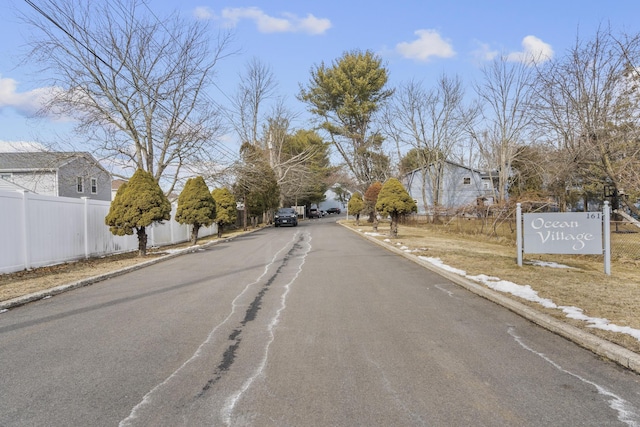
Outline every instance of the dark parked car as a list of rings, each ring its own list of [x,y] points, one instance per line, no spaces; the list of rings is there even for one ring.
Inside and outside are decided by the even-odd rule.
[[[341,212],[341,210],[340,209],[336,207],[333,207],[326,210],[327,214],[340,214]]]
[[[294,227],[298,225],[297,213],[295,209],[291,208],[280,208],[276,213],[274,217],[274,224],[276,228],[282,225],[290,225]]]

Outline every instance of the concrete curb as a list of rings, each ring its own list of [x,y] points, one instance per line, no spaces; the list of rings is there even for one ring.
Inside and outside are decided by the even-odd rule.
[[[343,224],[338,223],[344,227],[372,242],[442,276],[455,283],[480,296],[506,308],[522,317],[575,343],[630,370],[640,374],[640,355],[625,348],[547,315],[491,289],[446,270],[440,268],[413,255],[408,254],[401,250]]]
[[[7,310],[35,301],[51,297],[68,291],[87,286],[114,277],[147,267],[154,264],[186,254],[195,252],[202,249],[222,243],[228,242],[234,239],[254,232],[260,230],[260,228],[244,232],[228,238],[208,242],[204,244],[186,248],[134,265],[111,272],[96,276],[91,277],[30,294],[0,302],[0,311]]]

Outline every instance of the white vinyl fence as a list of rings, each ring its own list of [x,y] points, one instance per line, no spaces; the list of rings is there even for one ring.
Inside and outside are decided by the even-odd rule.
[[[109,210],[110,202],[84,198],[80,199],[39,195],[31,192],[0,190],[0,274],[8,273],[87,258],[137,250],[138,246],[137,236],[116,236],[111,233],[104,220]],[[147,228],[149,247],[166,245],[188,241],[190,237],[190,226],[178,224],[174,219],[177,205],[172,206],[171,220]],[[201,227],[199,233],[200,237],[216,234],[218,229],[215,224],[210,227]]]

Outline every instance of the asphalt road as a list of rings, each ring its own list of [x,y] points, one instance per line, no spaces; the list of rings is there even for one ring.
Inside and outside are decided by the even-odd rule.
[[[296,228],[270,228],[218,245],[0,314],[0,426],[517,426],[640,426],[640,377],[581,348],[464,289],[442,277],[365,240],[335,224],[335,216],[301,223]]]

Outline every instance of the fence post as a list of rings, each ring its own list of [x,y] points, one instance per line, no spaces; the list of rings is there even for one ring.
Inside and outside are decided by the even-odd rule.
[[[611,255],[610,232],[610,209],[609,202],[605,200],[603,210],[603,216],[604,250],[604,271],[606,275],[611,275]]]
[[[30,270],[29,245],[28,215],[29,212],[28,205],[28,191],[24,190],[15,190],[22,193],[22,227],[23,251],[23,260],[25,270]]]
[[[89,223],[88,214],[88,202],[89,198],[85,196],[80,198],[83,199],[84,205],[84,209],[83,213],[84,219],[84,225],[83,229],[84,235],[84,249],[85,259],[89,259],[89,251],[88,247],[89,243],[88,230],[88,221]]]
[[[155,247],[155,228],[157,223],[155,221],[151,223],[150,232],[147,238],[150,238],[151,242],[147,242],[147,248],[150,247]]]
[[[517,265],[521,267],[522,266],[523,258],[522,229],[522,216],[521,203],[517,203],[516,216],[516,230],[517,252]]]
[[[173,216],[172,217],[169,221],[170,233],[170,240],[171,244],[174,244],[175,240],[174,231],[174,221],[175,223]]]

